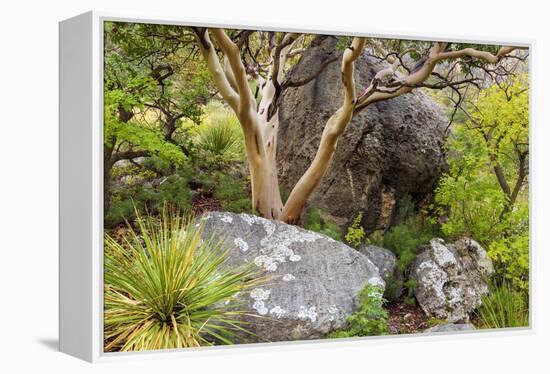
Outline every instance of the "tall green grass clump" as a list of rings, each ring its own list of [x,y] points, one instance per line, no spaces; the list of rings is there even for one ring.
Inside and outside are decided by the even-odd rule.
[[[479,319],[480,323],[483,328],[525,327],[529,326],[529,309],[526,295],[522,292],[516,291],[513,286],[506,282],[501,285],[495,285],[494,283],[490,285],[490,293],[482,298],[482,304],[475,313]]]
[[[228,254],[219,241],[212,238],[203,238],[202,225],[165,207],[158,219],[136,213],[137,230],[128,224],[127,233],[120,242],[105,234],[104,299],[104,327],[105,351],[130,351],[193,347],[216,344],[230,344],[234,342],[237,332],[247,332],[237,317],[245,312],[238,310],[238,303],[225,303],[233,300],[236,294],[260,282],[251,267],[229,269],[223,266]]]
[[[244,144],[242,132],[239,121],[233,113],[222,106],[211,104],[207,109],[207,116],[205,120],[198,130],[198,136],[197,143],[198,147],[216,162],[238,160],[242,158],[244,149]]]

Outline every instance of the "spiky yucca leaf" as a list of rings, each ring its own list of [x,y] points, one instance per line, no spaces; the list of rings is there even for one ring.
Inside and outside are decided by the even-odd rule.
[[[223,109],[209,115],[209,120],[205,122],[198,132],[198,146],[209,154],[226,159],[231,159],[238,156],[239,153],[242,152],[243,142],[243,137],[239,122],[233,113],[229,112]]]
[[[122,244],[105,234],[105,260],[104,327],[105,351],[121,350],[126,351],[191,347],[210,345],[215,341],[224,344],[231,344],[237,331],[247,331],[237,317],[246,312],[235,309],[235,302],[231,303],[232,308],[226,308],[226,302],[234,300],[235,295],[261,282],[253,268],[243,267],[231,270],[223,265],[229,253],[221,246],[221,241],[213,238],[203,238],[203,225],[165,208],[159,220],[146,216],[142,216],[137,212],[137,231],[129,225]]]

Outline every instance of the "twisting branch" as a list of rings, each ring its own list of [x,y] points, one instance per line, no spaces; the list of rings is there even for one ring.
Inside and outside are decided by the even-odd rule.
[[[456,51],[446,51],[447,43],[437,42],[432,45],[425,57],[411,70],[410,74],[399,80],[392,81],[387,85],[380,86],[381,80],[376,76],[362,93],[358,99],[354,115],[358,113],[371,104],[383,100],[395,97],[409,92],[418,87],[439,88],[446,85],[437,85],[433,86],[425,85],[424,82],[432,75],[437,64],[441,61],[449,59],[469,57],[484,60],[492,64],[496,64],[509,54],[519,47],[502,47],[495,55],[489,52],[476,50],[472,48],[467,48]]]
[[[329,65],[338,60],[339,56],[335,56],[325,60],[318,68],[317,70],[307,77],[299,80],[293,81],[295,80],[289,79],[285,80],[282,84],[282,88],[283,92],[286,88],[295,87],[299,87],[304,85],[317,78],[325,69]]]
[[[237,113],[240,103],[239,95],[231,85],[228,80],[223,68],[222,68],[217,55],[211,43],[208,31],[206,28],[192,28],[195,32],[196,36],[201,52],[204,57],[208,69],[212,75],[212,78],[220,94],[232,109]]]
[[[365,45],[365,39],[356,37],[344,53],[342,60],[341,74],[344,91],[344,97],[342,106],[329,118],[322,134],[320,144],[314,159],[309,167],[300,179],[293,189],[283,209],[280,219],[289,223],[294,223],[299,219],[306,201],[318,185],[329,167],[336,148],[337,141],[351,120],[356,102],[356,96],[354,76],[354,64],[356,60],[361,54]]]
[[[284,66],[287,58],[286,53],[302,34],[296,33],[289,33],[284,35],[283,40],[272,49],[272,62],[270,70],[268,74],[268,81],[271,81],[273,86],[274,91],[272,95],[271,102],[267,108],[267,122],[271,119],[276,112],[278,107],[278,100],[282,91],[282,87],[280,83],[284,69]]]
[[[506,46],[499,49],[495,55],[490,52],[484,51],[480,51],[473,48],[466,48],[461,50],[453,51],[441,52],[436,56],[437,60],[441,60],[455,58],[462,58],[468,56],[473,58],[480,59],[484,60],[491,64],[497,64],[504,56],[519,48],[515,47]]]

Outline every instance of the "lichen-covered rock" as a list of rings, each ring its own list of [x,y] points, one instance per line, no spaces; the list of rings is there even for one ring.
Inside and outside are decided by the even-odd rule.
[[[358,249],[358,251],[367,256],[378,268],[380,275],[386,283],[386,289],[384,295],[385,298],[390,301],[396,299],[401,295],[403,287],[403,275],[397,268],[397,259],[394,253],[388,249],[372,245],[364,246],[366,245],[361,245]]]
[[[248,323],[246,328],[257,336],[248,336],[248,341],[283,341],[321,338],[331,331],[345,327],[347,317],[357,308],[359,292],[368,284],[378,285],[383,288],[385,284],[376,267],[367,257],[342,243],[320,234],[302,229],[298,227],[245,214],[221,213],[208,213],[201,218],[205,220],[204,237],[214,235],[222,237],[225,243],[231,249],[226,266],[237,266],[247,263],[254,263],[262,273],[268,277],[266,283],[246,293],[239,294],[235,303],[252,315],[238,317]]]
[[[455,324],[451,323],[447,323],[445,324],[441,324],[427,329],[422,332],[429,333],[454,332],[461,331],[470,331],[475,330],[475,328],[472,324],[468,323],[461,323]]]
[[[411,93],[376,103],[354,117],[339,140],[333,160],[327,172],[309,200],[310,204],[326,211],[338,225],[349,223],[359,211],[363,212],[362,226],[369,231],[386,228],[392,224],[400,198],[406,194],[412,197],[415,203],[419,203],[431,193],[437,180],[446,167],[445,154],[443,149],[445,129],[448,123],[440,107],[430,97],[419,90],[415,90]],[[277,146],[279,175],[282,189],[288,193],[310,165],[317,151],[324,126],[329,118],[342,104],[343,93],[340,69],[340,60],[329,65],[316,79],[301,87],[286,89],[282,97],[279,112],[280,121]],[[300,60],[288,73],[289,79],[298,81],[315,73],[323,62],[338,54],[335,37],[323,36],[316,39],[313,47],[303,53]],[[366,52],[355,62],[355,79],[358,91],[366,86],[377,72],[389,65],[370,56]]]
[[[445,244],[442,239],[436,238],[431,240],[429,245],[424,247],[413,263],[410,276],[416,282],[415,297],[424,311],[427,315],[453,322],[467,322],[472,311],[480,305],[482,296],[489,292],[486,282],[486,277],[493,273],[493,265],[487,254],[478,243],[471,239],[462,239],[452,244]]]

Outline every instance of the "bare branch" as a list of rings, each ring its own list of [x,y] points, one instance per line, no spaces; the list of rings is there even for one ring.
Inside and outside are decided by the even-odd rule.
[[[335,56],[324,60],[317,70],[307,77],[296,81],[290,79],[286,80],[282,83],[282,88],[283,90],[290,87],[299,87],[304,85],[317,78],[325,69],[329,65],[338,60],[339,56]]]
[[[231,85],[228,80],[223,68],[222,68],[218,57],[211,43],[208,30],[204,28],[195,28],[195,33],[202,54],[205,60],[207,67],[211,74],[214,82],[220,94],[232,109],[237,113],[240,103],[239,95]]]
[[[412,69],[410,74],[399,80],[392,82],[388,85],[380,86],[380,80],[375,77],[366,89],[362,91],[362,95],[358,98],[355,113],[356,114],[372,103],[391,98],[407,93],[418,87],[439,88],[448,86],[453,84],[445,84],[427,85],[423,83],[434,73],[434,69],[438,62],[448,59],[468,57],[481,59],[493,64],[497,63],[519,47],[501,47],[495,56],[489,52],[476,50],[472,48],[467,48],[457,51],[446,51],[447,43],[435,42],[428,52],[427,56],[421,60],[419,64]],[[461,83],[467,83],[466,81]]]
[[[336,149],[338,139],[348,125],[352,118],[356,102],[355,98],[354,65],[355,61],[361,54],[364,48],[365,43],[365,39],[355,37],[351,46],[347,48],[343,55],[341,71],[342,80],[344,88],[344,97],[342,106],[329,118],[323,132],[318,150],[312,163],[300,179],[293,189],[285,205],[281,214],[280,219],[288,223],[294,223],[299,219],[305,203],[322,179],[331,163],[332,158]]]

